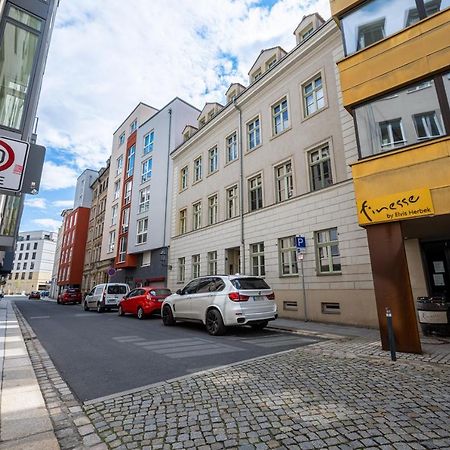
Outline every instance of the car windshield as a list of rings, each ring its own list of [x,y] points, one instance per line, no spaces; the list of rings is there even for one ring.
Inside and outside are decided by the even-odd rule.
[[[171,293],[170,289],[159,288],[157,289],[151,289],[149,292],[152,294],[150,295],[158,296],[162,296],[166,295],[167,296],[171,294]]]
[[[109,285],[108,288],[107,293],[110,294],[126,294],[127,291],[126,286],[122,285]]]
[[[257,289],[255,290],[264,289],[270,289],[270,288],[264,280],[260,278],[239,278],[231,280],[232,285],[239,290],[250,290]]]

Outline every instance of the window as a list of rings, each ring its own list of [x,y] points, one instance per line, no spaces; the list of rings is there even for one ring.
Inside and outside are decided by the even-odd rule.
[[[117,159],[116,172],[116,176],[119,176],[121,174],[123,167],[123,155],[122,155],[118,158]]]
[[[314,30],[313,26],[310,26],[310,27],[301,33],[301,40],[304,40],[312,34]]]
[[[401,122],[402,122],[401,118],[391,120],[382,122],[379,123],[380,134],[381,140],[381,146],[385,148],[393,148],[397,146],[403,146],[406,142],[404,138],[402,126]]]
[[[208,275],[216,275],[217,273],[217,251],[210,251],[212,252],[208,252],[207,256],[208,260]]]
[[[125,132],[123,132],[119,137],[119,145],[123,145],[125,142]]]
[[[330,186],[332,183],[332,177],[330,153],[328,144],[323,147],[313,150],[308,153],[309,166],[310,170],[310,178],[311,190],[314,191]]]
[[[305,117],[308,116],[321,109],[324,108],[324,95],[321,75],[314,77],[314,79],[303,86],[303,91],[304,113]]]
[[[286,97],[272,107],[272,116],[273,134],[276,135],[282,132],[288,128],[289,124],[288,109],[288,103]]]
[[[288,199],[293,196],[293,184],[292,165],[291,161],[289,161],[280,165],[275,168],[276,190],[276,197],[277,203]]]
[[[34,260],[36,257],[36,252],[33,252],[32,254],[32,258],[30,258]]]
[[[208,153],[209,163],[208,169],[210,174],[216,172],[218,169],[218,151],[216,146],[211,149],[210,149]]]
[[[254,211],[259,209],[263,207],[263,203],[262,180],[262,176],[263,175],[259,174],[249,179],[248,183],[249,193],[249,210]]]
[[[18,258],[18,260],[21,260],[23,255],[22,253],[19,253]]]
[[[131,123],[130,128],[130,133],[133,133],[137,128],[138,124],[137,119],[136,119]]]
[[[226,140],[226,159],[227,163],[231,162],[237,159],[238,158],[237,143],[237,134],[235,131],[234,133],[227,137]]]
[[[340,273],[341,271],[340,255],[338,243],[338,237],[337,228],[333,228],[315,232],[316,257],[318,273],[322,274],[335,273]]]
[[[125,237],[121,237],[119,243],[119,249],[118,262],[125,262],[126,257],[127,245],[127,238]]]
[[[258,71],[253,74],[253,81],[255,81],[259,79],[262,75],[262,72],[260,68]]]
[[[196,230],[200,228],[201,226],[201,202],[196,202],[198,203],[193,204],[193,230]]]
[[[178,258],[178,272],[177,281],[181,283],[184,283],[185,281],[185,257],[180,257],[182,258]]]
[[[428,112],[414,115],[414,121],[417,135],[418,139],[428,139],[439,136],[443,135],[442,127],[437,116],[435,111],[430,111],[432,112]]]
[[[122,217],[122,233],[127,232],[128,230],[129,221],[130,213],[130,208],[127,208],[123,210]]]
[[[180,170],[180,190],[184,190],[187,189],[188,185],[188,166],[186,166]]]
[[[33,273],[31,272],[29,272],[28,276],[28,280],[31,280],[33,277]]]
[[[153,151],[154,139],[154,131],[151,131],[151,132],[144,136],[144,155],[146,155]]]
[[[3,33],[0,37],[0,67],[5,68],[2,73],[0,96],[0,125],[17,130],[21,129],[26,109],[26,104],[33,75],[34,62],[38,53],[39,43],[39,37],[43,21],[11,5],[6,5],[7,10]]]
[[[33,249],[36,250],[38,248],[38,244],[36,241],[33,245]]]
[[[34,270],[35,266],[35,263],[34,262],[30,262],[30,270]]]
[[[114,205],[112,206],[111,221],[111,226],[113,226],[117,224],[118,206],[119,205]]]
[[[431,81],[424,81],[426,82],[422,82],[408,89],[407,88],[407,93],[413,93],[418,91],[424,89],[431,87],[432,85]]]
[[[139,213],[141,213],[145,212],[149,210],[150,202],[150,188],[149,186],[139,191]]]
[[[197,182],[201,180],[202,178],[202,158],[200,157],[194,161],[194,182]]]
[[[342,26],[346,55],[352,54],[359,50],[364,48],[398,32],[410,24],[408,19],[409,11],[416,8],[416,0],[369,0],[352,10],[342,18],[341,22]]]
[[[120,180],[119,180],[114,183],[114,193],[113,200],[115,200],[119,198],[120,196]]]
[[[185,234],[187,230],[187,211],[186,209],[182,209],[179,213],[179,234]]]
[[[264,245],[263,241],[259,243],[251,244],[250,247],[251,274],[255,276],[265,276]]]
[[[441,2],[441,0],[425,0],[424,4],[425,8],[425,13],[427,17],[439,11],[442,6],[444,8],[450,4],[445,5],[446,2]],[[418,22],[420,19],[419,13],[416,7],[410,9],[408,13],[406,22],[406,26],[409,26],[413,24]],[[440,4],[443,3],[443,5]]]
[[[142,244],[146,242],[147,240],[148,218],[147,217],[137,221],[137,238],[136,243],[138,244]]]
[[[150,179],[152,175],[152,158],[150,158],[142,163],[142,173],[141,182],[143,183],[149,180],[151,180]]]
[[[248,150],[251,150],[261,144],[260,123],[259,117],[253,120],[247,124],[247,138]]]
[[[267,61],[266,66],[266,70],[268,70],[272,68],[277,62],[277,59],[275,55],[274,57],[273,57]]]
[[[17,280],[19,276],[19,273],[16,273],[14,279]]]
[[[16,268],[17,271],[20,270],[21,266],[21,263],[17,263]]]
[[[114,251],[115,243],[115,230],[109,233],[108,248],[108,252],[112,252]]]
[[[26,246],[26,250],[30,250],[30,243],[27,243]]]
[[[127,177],[129,177],[133,175],[134,168],[135,154],[135,145],[131,146],[128,151],[127,162]]]
[[[24,244],[22,244],[21,243],[20,248],[21,251],[24,250]]]
[[[200,254],[197,254],[192,256],[192,278],[196,278],[200,277]]]
[[[23,265],[23,270],[26,270],[27,268],[27,262],[24,262]]]
[[[218,198],[217,194],[214,195],[209,197],[208,200],[208,225],[211,225],[217,223],[218,219]]]
[[[25,278],[25,274],[23,271],[21,274],[21,280],[24,280]]]
[[[298,274],[298,268],[296,255],[295,238],[294,236],[278,239],[278,244],[280,263],[280,272],[281,276],[285,276],[294,275]]]
[[[125,185],[124,196],[124,204],[126,205],[130,203],[131,201],[132,185],[132,181],[128,181]]]
[[[235,217],[239,214],[238,195],[238,189],[237,185],[234,185],[226,190],[226,196],[227,214],[227,218],[229,219]]]

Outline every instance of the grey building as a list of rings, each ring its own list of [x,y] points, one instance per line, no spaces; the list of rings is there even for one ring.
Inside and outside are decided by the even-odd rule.
[[[45,149],[37,145],[35,131],[36,113],[51,35],[59,0],[0,0],[0,138],[14,139],[31,143],[27,163],[24,169],[22,192],[38,192]],[[0,189],[0,275],[8,273],[12,270],[12,259],[9,255],[13,253],[23,207],[23,194],[8,192]]]
[[[93,197],[93,192],[91,186],[94,181],[98,178],[99,172],[95,170],[89,169],[85,169],[82,173],[77,179],[74,198],[74,209],[81,207],[91,208]]]

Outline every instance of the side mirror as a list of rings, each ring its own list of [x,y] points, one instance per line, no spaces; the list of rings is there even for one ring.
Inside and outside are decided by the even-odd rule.
[[[178,289],[176,292],[176,294],[181,295],[183,295],[183,293],[181,289]]]

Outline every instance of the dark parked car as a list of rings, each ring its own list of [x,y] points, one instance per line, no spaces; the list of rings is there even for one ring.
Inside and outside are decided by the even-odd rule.
[[[28,299],[39,299],[41,298],[40,293],[39,291],[32,291],[29,295]]]
[[[81,304],[82,298],[81,290],[78,288],[67,288],[58,296],[57,301],[58,304],[75,303]]]

